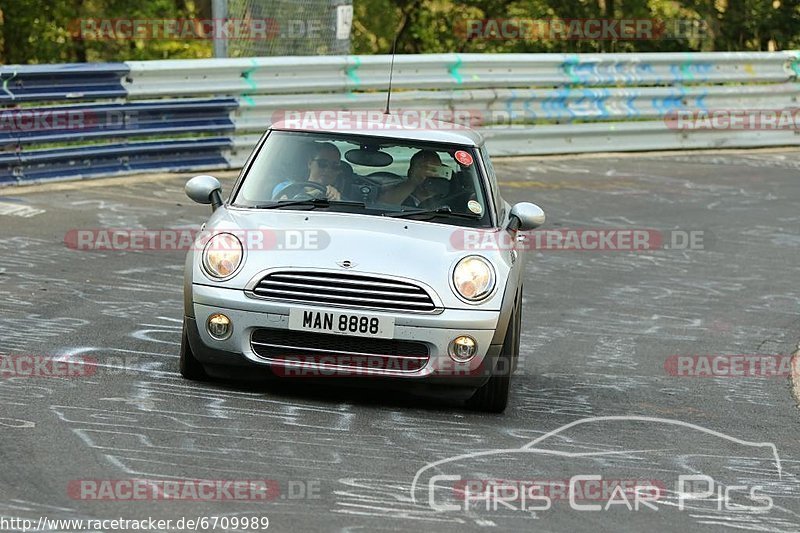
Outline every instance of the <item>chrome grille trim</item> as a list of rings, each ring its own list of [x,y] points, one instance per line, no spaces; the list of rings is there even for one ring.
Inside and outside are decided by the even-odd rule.
[[[342,278],[336,281],[345,284],[349,284],[379,286],[389,288],[407,289],[409,287],[404,284],[381,281],[371,281]],[[301,279],[303,280],[329,282],[331,278],[314,275],[304,275],[292,274],[280,272],[276,272],[270,276],[273,277],[278,278]]]
[[[310,305],[316,304],[325,306],[421,313],[432,313],[441,312],[442,308],[437,306],[428,288],[417,282],[394,279],[380,275],[309,269],[305,270],[268,270],[253,278],[246,288],[246,293],[252,297]]]
[[[391,291],[368,289],[357,287],[352,288],[344,287],[329,287],[325,290],[345,293],[346,294],[368,294],[396,296],[399,293]],[[280,290],[269,288],[273,286],[290,288],[295,287],[303,289],[309,289],[314,290],[320,288],[316,286],[299,283],[290,283],[271,279],[262,281],[256,291],[261,290],[266,286],[270,290]],[[426,294],[410,294],[403,294],[404,297],[418,299],[430,299]]]
[[[324,301],[318,303],[324,303],[327,301],[337,301],[341,304],[346,304],[356,306],[359,304],[353,304],[353,301],[361,301],[374,304],[396,304],[397,300],[389,300],[374,298],[339,295],[326,295],[322,294],[305,292],[273,289],[265,289],[257,288],[253,291],[258,295],[270,296],[270,293],[284,294],[299,297],[317,298]],[[426,303],[404,302],[404,305],[423,308],[427,310],[432,307]],[[346,302],[340,300],[344,298],[348,298]]]

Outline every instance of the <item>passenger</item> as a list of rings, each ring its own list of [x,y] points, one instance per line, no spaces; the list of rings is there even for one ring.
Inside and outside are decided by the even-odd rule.
[[[408,173],[408,179],[401,183],[386,189],[379,197],[379,201],[387,203],[426,208],[433,207],[437,200],[443,199],[447,195],[449,188],[449,180],[440,177],[439,172],[442,166],[441,159],[435,151],[422,149],[411,157]]]
[[[338,148],[333,143],[316,143],[311,157],[308,162],[308,177],[307,181],[327,186],[323,197],[333,201],[341,200],[341,193],[334,185],[342,170],[341,155]],[[322,191],[311,187],[304,189],[299,185],[305,182],[298,182],[290,180],[285,180],[275,186],[272,192],[272,199],[277,201],[291,199],[282,192],[289,187],[296,192],[300,191],[313,197],[322,197]]]

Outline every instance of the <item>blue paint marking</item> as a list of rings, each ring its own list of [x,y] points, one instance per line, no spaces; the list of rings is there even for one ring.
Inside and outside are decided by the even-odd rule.
[[[457,85],[461,85],[463,83],[463,79],[459,71],[463,63],[462,58],[457,53],[456,55],[455,63],[449,66],[448,69],[449,74],[453,77]]]
[[[511,96],[506,102],[506,110],[509,116],[509,120],[513,120],[515,117],[515,112],[513,108],[513,104],[516,99],[516,91],[512,89],[511,92]]]
[[[546,98],[542,106],[544,109],[546,118],[562,118],[563,114],[562,112],[565,108],[564,101],[571,91],[566,87],[561,89],[556,89],[551,92],[549,97]]]
[[[536,100],[536,96],[534,92],[531,97],[527,99],[524,103],[524,107],[525,113],[526,118],[535,119],[537,118],[537,114],[535,110],[531,107],[532,103]]]
[[[581,82],[580,77],[575,73],[576,68],[580,66],[580,61],[578,56],[570,56],[561,64],[561,68],[564,73],[570,78],[570,83],[577,84]]]
[[[672,81],[676,82],[689,81],[707,81],[710,73],[713,71],[713,63],[693,63],[690,55],[685,62],[678,64],[674,64],[670,66],[670,72],[672,75]]]
[[[552,97],[549,95],[553,93],[548,93],[543,100],[541,105],[545,118],[550,118],[552,115],[551,111],[551,107]]]
[[[567,87],[556,90],[557,97],[554,102],[558,117],[564,117],[565,114],[568,115],[570,121],[575,118],[576,115],[569,104],[571,89]]]
[[[671,111],[677,109],[681,109],[685,107],[683,102],[687,94],[686,89],[682,86],[678,86],[666,96],[662,98],[653,98],[651,103],[660,116],[666,115]]]
[[[595,100],[597,110],[600,118],[608,118],[610,114],[606,106],[607,101],[610,95],[610,93],[608,89],[603,88],[596,91],[587,90],[586,92],[589,96]]]
[[[708,91],[704,88],[696,97],[695,105],[702,111],[708,111],[707,106],[704,99],[708,96]]]
[[[636,106],[636,101],[641,95],[640,91],[633,91],[629,97],[625,100],[626,110],[626,117],[638,117],[641,113]]]

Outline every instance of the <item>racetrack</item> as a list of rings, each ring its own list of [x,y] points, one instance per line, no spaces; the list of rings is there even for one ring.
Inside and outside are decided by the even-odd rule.
[[[154,176],[0,189],[0,355],[91,356],[100,363],[93,375],[69,378],[0,378],[0,518],[193,518],[205,516],[266,516],[277,531],[531,529],[550,531],[736,529],[800,531],[800,444],[796,403],[789,377],[693,377],[671,375],[670,355],[791,355],[800,339],[800,150],[768,151],[508,159],[494,163],[507,200],[538,202],[548,214],[547,228],[611,228],[704,231],[703,249],[643,251],[595,250],[539,250],[527,254],[521,364],[513,380],[511,404],[504,415],[475,414],[451,403],[382,392],[283,382],[265,386],[189,383],[177,374],[184,252],[75,251],[63,243],[69,229],[200,227],[209,208],[193,204],[182,194],[186,176]],[[656,510],[615,505],[607,510],[578,510],[564,497],[555,497],[550,509],[520,510],[518,500],[494,510],[476,505],[467,510],[436,512],[429,506],[427,485],[410,498],[415,475],[430,462],[481,450],[516,449],[539,437],[550,453],[498,454],[461,467],[462,478],[563,480],[575,475],[602,475],[604,479],[658,479],[667,489]],[[94,501],[67,490],[79,479],[124,480],[129,479],[274,479],[280,491],[267,501]],[[680,475],[709,475],[721,485],[748,487],[714,501],[681,501],[674,488]],[[747,496],[753,486],[773,501],[756,512]],[[586,422],[554,435],[546,434],[584,418]],[[781,461],[776,462],[770,448],[751,443],[772,443]],[[446,500],[447,480],[435,499]],[[592,418],[636,416],[635,420]],[[227,194],[232,176],[222,180]]]

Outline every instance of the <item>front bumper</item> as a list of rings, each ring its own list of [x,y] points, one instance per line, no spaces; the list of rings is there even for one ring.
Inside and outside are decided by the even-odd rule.
[[[500,311],[446,309],[436,314],[427,314],[369,311],[370,315],[395,317],[394,339],[424,343],[428,348],[429,358],[425,365],[417,371],[400,373],[380,369],[360,370],[352,375],[396,378],[406,381],[420,381],[467,387],[479,387],[488,380],[501,348],[496,342],[496,333],[501,317]],[[192,310],[195,317],[186,317],[190,332],[189,339],[195,357],[205,364],[224,366],[250,363],[271,368],[288,366],[283,364],[265,360],[256,354],[251,345],[251,336],[254,330],[263,328],[283,330],[288,329],[289,310],[293,305],[282,302],[248,298],[243,291],[195,284],[192,288]],[[458,335],[469,335],[477,341],[478,348],[475,357],[467,363],[457,364],[448,356],[448,345]],[[231,319],[234,329],[227,340],[217,340],[210,336],[205,328],[209,315],[222,311]],[[297,304],[298,308],[323,310],[322,306],[308,306]],[[337,372],[336,376],[347,377],[347,372]],[[352,312],[365,313],[354,308]],[[293,375],[288,371],[283,375]]]

